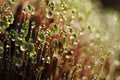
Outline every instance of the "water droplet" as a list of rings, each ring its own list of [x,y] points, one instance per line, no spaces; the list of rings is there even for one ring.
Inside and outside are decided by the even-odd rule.
[[[79,43],[75,42],[74,41],[73,45],[77,45]]]
[[[47,57],[47,59],[46,63],[50,64],[50,57]]]
[[[22,41],[22,38],[20,37],[18,37],[18,40]]]
[[[65,10],[62,12],[66,14],[67,13]]]
[[[86,66],[90,69],[92,67],[90,66]]]
[[[66,51],[65,49],[64,53],[68,53],[67,49]]]
[[[101,35],[97,33],[95,36],[97,38],[101,37],[99,36]]]
[[[71,51],[71,55],[72,54],[75,52]]]
[[[36,38],[39,40],[37,41],[41,41],[40,37]]]
[[[83,35],[83,32],[80,32],[80,35]]]
[[[82,80],[88,80],[88,79],[85,75],[84,77],[83,75]]]
[[[36,27],[34,25],[30,27],[32,28],[32,29]]]
[[[46,58],[42,58],[43,62],[45,59]]]
[[[95,56],[92,56],[93,59]]]
[[[92,46],[95,44],[93,43],[88,44],[91,46]]]
[[[11,36],[7,36],[10,38],[11,38]]]
[[[22,29],[21,28],[21,32],[24,33],[26,31]]]
[[[113,55],[115,54],[115,51],[113,50],[108,51]]]
[[[54,16],[53,12],[48,12],[46,15],[47,18],[53,18],[53,14]]]
[[[72,35],[71,34],[70,39],[74,39],[74,36]]]
[[[72,19],[76,18],[74,17],[76,16],[72,16]]]
[[[18,27],[20,24],[21,23],[17,23]]]
[[[13,37],[12,39],[13,43],[15,40]]]
[[[48,47],[50,46],[46,46],[46,49],[50,48]]]
[[[20,46],[20,50],[22,51],[26,51],[26,50],[25,46]]]
[[[19,46],[19,44],[17,43],[14,44],[17,46]]]
[[[9,48],[11,46],[7,45],[6,44],[6,48]]]
[[[66,55],[66,58],[69,59],[70,59],[70,56]]]
[[[118,60],[115,60],[114,63],[117,67],[120,63]]]
[[[42,28],[41,24],[39,27],[39,30],[43,29]]]
[[[4,47],[0,47],[0,50],[4,49],[2,48]],[[0,46],[1,46],[1,45],[0,44]]]
[[[60,21],[63,21],[62,17],[61,19],[60,17]]]

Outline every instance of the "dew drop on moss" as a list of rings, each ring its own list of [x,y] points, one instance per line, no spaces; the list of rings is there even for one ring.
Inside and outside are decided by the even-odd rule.
[[[24,33],[26,31],[22,29],[21,28],[21,32]]]
[[[88,67],[90,70],[91,66],[90,65],[86,67]]]
[[[78,43],[79,42],[74,42],[73,45],[77,45]]]
[[[13,43],[15,40],[13,37],[12,39]]]
[[[81,32],[80,31],[80,35],[83,35],[85,33]]]
[[[81,80],[87,80],[89,79],[85,76],[81,78],[83,79]]]
[[[53,18],[53,11],[52,13],[51,11],[47,13],[46,16],[46,17],[50,19],[51,18]]]
[[[46,58],[42,58],[43,62],[45,59]]]
[[[32,28],[32,29],[36,27],[34,25],[30,27]]]
[[[20,48],[21,51],[26,51],[26,48],[25,47],[21,45]]]
[[[20,24],[21,23],[17,23],[18,27]]]
[[[95,36],[97,38],[101,37],[99,36],[101,35],[97,33]]]
[[[71,40],[75,38],[74,37],[72,34],[70,37]]]
[[[6,48],[9,48],[11,46],[7,45],[6,44]]]
[[[67,57],[65,58],[70,59],[70,56],[68,55],[65,56]]]

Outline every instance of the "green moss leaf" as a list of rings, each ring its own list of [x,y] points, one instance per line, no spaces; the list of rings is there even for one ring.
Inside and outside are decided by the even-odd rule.
[[[29,53],[34,53],[35,52],[35,48],[34,44],[30,43],[26,43],[26,48],[27,48]]]
[[[29,21],[27,20],[25,20],[22,25],[22,37],[25,38],[26,37],[28,33],[28,29]]]
[[[18,33],[14,30],[12,30],[12,35],[16,40],[18,37]]]
[[[51,36],[51,30],[48,30],[47,32],[48,36]]]
[[[8,3],[4,3],[4,8],[7,10],[9,8],[9,4]]]
[[[39,35],[41,41],[45,41],[45,33],[43,32],[42,31]]]
[[[50,6],[52,11],[56,10],[55,9],[55,2],[53,1],[51,2],[50,2],[49,6]]]
[[[0,21],[0,27],[3,27],[4,25],[3,21]]]
[[[65,34],[67,33],[65,30],[61,31]]]
[[[22,58],[20,57],[16,57],[14,56],[13,58],[16,66],[20,66],[22,63]]]
[[[55,23],[54,28],[56,33],[57,32],[58,34],[59,30],[59,29],[57,25]]]
[[[64,37],[62,41],[63,47],[66,48],[66,38]]]
[[[28,51],[28,55],[31,60],[33,60],[33,56],[35,55],[35,47],[33,43],[28,43],[26,44],[26,48]]]
[[[10,19],[10,23],[13,23],[14,19],[14,17],[12,13],[10,15],[9,21]]]
[[[77,34],[75,33],[73,35],[75,40],[76,38],[77,40]]]
[[[71,34],[73,31],[73,29],[72,28],[69,29],[70,31]]]
[[[34,12],[35,11],[34,7],[33,7],[30,5],[28,5],[28,9],[30,12]]]
[[[4,24],[7,28],[9,26],[9,22],[7,16],[4,16]]]
[[[12,0],[12,2],[16,2],[16,0]]]
[[[54,46],[57,53],[58,53],[59,49],[59,41],[55,40],[55,42]]]
[[[81,64],[77,64],[78,67],[81,72],[82,70],[82,65]]]

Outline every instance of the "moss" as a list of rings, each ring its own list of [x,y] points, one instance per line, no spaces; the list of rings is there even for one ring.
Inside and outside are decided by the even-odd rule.
[[[119,54],[119,16],[117,12],[111,11],[105,11],[99,8],[98,2],[96,2],[89,0],[83,0],[77,1],[79,0],[56,0],[24,1],[9,0],[1,4],[0,5],[1,9],[0,14],[0,75],[3,67],[7,73],[6,79],[10,78],[12,80],[19,80],[13,76],[19,75],[23,79],[34,80],[32,79],[41,80],[53,80],[51,79],[58,80],[91,80],[93,79],[100,80],[104,79],[109,80],[111,79],[108,77],[113,77],[112,80],[114,80],[113,74],[113,68],[116,68],[116,62],[115,62],[117,54]],[[13,11],[13,8],[15,8],[16,12]],[[114,25],[115,27],[111,29]],[[120,62],[118,60],[117,64]],[[114,57],[114,53],[116,53],[115,55]],[[109,64],[112,63],[114,64]]]

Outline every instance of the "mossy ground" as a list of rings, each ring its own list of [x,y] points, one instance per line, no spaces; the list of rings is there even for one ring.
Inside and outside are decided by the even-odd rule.
[[[118,12],[114,10],[110,10],[108,9],[104,10],[100,2],[95,0],[37,0],[29,0],[31,1],[25,0],[1,0],[0,3],[0,79],[11,80],[17,80],[21,79],[26,80],[119,80],[120,61],[119,63],[120,38],[119,36],[120,30],[119,25],[120,17]]]

